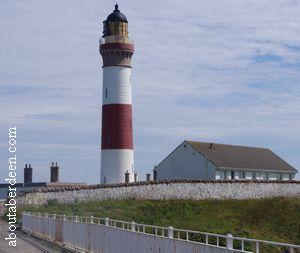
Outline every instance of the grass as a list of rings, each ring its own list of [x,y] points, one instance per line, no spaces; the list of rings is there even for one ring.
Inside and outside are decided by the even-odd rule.
[[[36,212],[42,212],[71,215],[102,217],[109,217],[109,218],[161,226],[172,226],[176,228],[181,228],[223,234],[231,233],[235,236],[254,238],[296,244],[300,244],[300,198],[273,198],[271,199],[247,200],[140,200],[135,200],[131,199],[123,200],[113,200],[84,202],[76,202],[72,204],[65,204],[49,203],[49,205],[38,207],[24,207],[25,210]],[[19,215],[21,211],[19,208]]]

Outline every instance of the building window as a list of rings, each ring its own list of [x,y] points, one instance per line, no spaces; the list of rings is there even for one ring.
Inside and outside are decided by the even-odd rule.
[[[251,172],[245,172],[245,179],[249,180],[253,179],[253,173]]]
[[[234,171],[234,179],[240,179],[240,172],[238,171]]]
[[[106,177],[104,177],[104,184],[106,184]]]
[[[241,173],[241,178],[244,179],[245,179],[245,172],[243,170]]]
[[[263,173],[261,172],[255,172],[254,177],[254,179],[259,180],[263,180],[264,178]]]
[[[231,179],[231,171],[226,171],[224,172],[225,176],[225,179],[228,179],[226,180]]]
[[[282,174],[281,176],[281,180],[290,180],[290,175],[288,174]]]
[[[215,179],[218,180],[223,180],[224,178],[224,171],[222,171],[216,170],[216,172]]]
[[[278,180],[280,176],[279,174],[275,173],[268,173],[268,180]]]
[[[231,171],[231,178],[229,179],[235,179],[234,172],[235,171]]]
[[[106,87],[105,92],[105,98],[109,97],[108,96],[108,91]]]

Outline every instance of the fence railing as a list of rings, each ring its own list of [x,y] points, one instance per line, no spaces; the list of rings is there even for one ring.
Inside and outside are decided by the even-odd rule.
[[[70,216],[53,214],[41,213],[23,212],[23,214],[28,215],[50,219],[62,220],[72,222],[97,224],[120,229],[129,230],[133,232],[148,234],[173,239],[190,241],[192,242],[221,247],[225,249],[233,250],[243,252],[251,252],[260,253],[262,248],[267,246],[281,249],[285,252],[293,253],[300,252],[300,245],[289,244],[248,238],[236,237],[230,234],[224,235],[212,233],[181,229],[174,228],[170,226],[168,227],[164,227],[124,221],[106,218],[78,216]],[[274,251],[266,251],[270,253]]]

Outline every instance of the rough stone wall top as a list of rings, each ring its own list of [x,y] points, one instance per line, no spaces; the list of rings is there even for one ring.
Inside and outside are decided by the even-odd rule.
[[[91,185],[76,187],[67,187],[63,189],[43,189],[30,191],[19,195],[17,201],[18,205],[43,205],[53,201],[60,203],[71,203],[77,200],[82,201],[116,199],[161,199],[192,199],[196,200],[205,199],[253,199],[277,197],[300,197],[300,181],[245,181],[237,180],[219,181],[215,180],[211,181],[189,180],[173,180],[171,181],[158,181],[142,182],[125,184],[103,185]]]

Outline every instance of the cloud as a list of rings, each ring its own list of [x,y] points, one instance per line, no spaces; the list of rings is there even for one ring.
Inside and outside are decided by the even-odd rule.
[[[135,164],[141,178],[170,151],[184,139],[205,140],[226,143],[269,147],[296,167],[300,168],[300,160],[295,150],[300,150],[300,101],[299,74],[300,64],[299,1],[218,0],[212,1],[149,1],[123,0],[118,5],[128,18],[130,36],[134,39],[136,51],[133,58],[133,72],[132,76],[134,111]],[[10,125],[18,125],[19,175],[25,161],[37,167],[43,168],[44,172],[36,176],[37,180],[46,180],[50,161],[55,160],[63,164],[63,181],[79,181],[87,175],[82,168],[88,168],[90,176],[85,178],[91,183],[98,182],[100,152],[101,84],[102,80],[101,59],[98,50],[98,40],[101,35],[102,21],[114,9],[111,2],[94,0],[87,2],[69,0],[44,2],[33,0],[25,2],[19,0],[3,3],[0,12],[0,27],[2,34],[0,45],[0,105],[2,109],[0,116],[2,146],[4,151],[0,153],[1,168],[7,167],[6,134]],[[2,179],[8,172],[3,168],[0,174]]]

